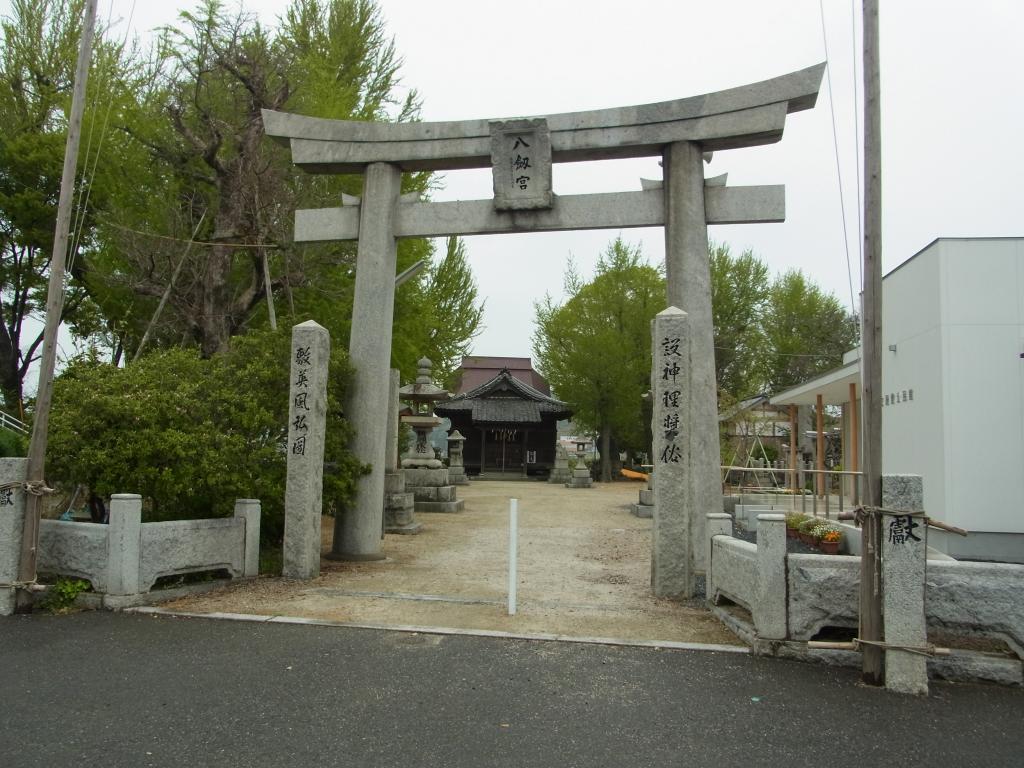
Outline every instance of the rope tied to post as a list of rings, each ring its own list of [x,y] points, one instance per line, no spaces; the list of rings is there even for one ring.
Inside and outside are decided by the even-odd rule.
[[[43,480],[36,481],[17,481],[0,484],[0,491],[7,490],[23,490],[30,495],[41,496],[56,493],[56,490],[47,486]]]
[[[883,650],[898,650],[928,657],[934,657],[938,655],[949,655],[947,649],[941,649],[934,645],[929,643],[923,646],[915,646],[896,643],[889,643],[885,641],[880,641],[868,640],[860,638],[853,638],[852,643],[855,647],[855,651],[860,649],[856,646],[866,645],[877,647]],[[941,652],[947,651],[947,654]]]

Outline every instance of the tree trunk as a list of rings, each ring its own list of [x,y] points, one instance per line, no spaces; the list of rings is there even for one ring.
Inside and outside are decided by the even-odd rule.
[[[601,482],[611,482],[611,449],[610,428],[608,424],[604,424],[601,430],[600,437],[601,443],[600,447],[601,461]]]

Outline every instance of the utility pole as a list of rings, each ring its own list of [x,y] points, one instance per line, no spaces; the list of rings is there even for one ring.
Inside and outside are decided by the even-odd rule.
[[[881,169],[879,31],[878,0],[863,0],[863,45],[864,97],[864,172],[865,176],[862,335],[862,407],[864,423],[864,505],[875,508],[881,507],[882,442],[881,373],[882,316]],[[869,511],[863,521],[860,584],[860,639],[877,642],[883,639],[881,580],[881,516]],[[862,645],[862,682],[880,687],[884,682],[882,649],[875,645]]]
[[[47,296],[43,347],[37,389],[37,400],[27,465],[27,481],[40,490],[44,479],[49,414],[52,398],[52,389],[56,358],[57,336],[63,308],[65,270],[82,120],[95,23],[97,0],[89,0],[86,4],[76,70],[52,253]],[[36,580],[37,556],[41,495],[30,492],[26,494],[25,513],[19,568],[19,583],[30,584]],[[18,594],[18,606],[24,608],[30,604],[29,593],[22,588]]]

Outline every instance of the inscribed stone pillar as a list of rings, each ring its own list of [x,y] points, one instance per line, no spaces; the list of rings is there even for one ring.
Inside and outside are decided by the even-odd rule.
[[[704,196],[703,155],[700,145],[692,142],[678,142],[668,146],[663,156],[667,306],[682,308],[688,315],[691,356],[687,369],[692,400],[691,413],[691,429],[687,437],[691,459],[692,473],[687,480],[692,489],[694,514],[692,535],[702,542],[706,513],[722,512],[717,404],[710,275]],[[696,568],[703,571],[703,548],[698,548]]]
[[[330,346],[329,331],[312,321],[294,326],[292,333],[287,471],[282,575],[287,578],[310,579],[320,575],[320,561],[323,472],[327,405],[327,380]]]
[[[758,599],[753,612],[754,624],[758,636],[764,639],[781,640],[786,638],[787,630],[786,535],[785,518],[784,514],[758,514],[757,519]]]
[[[13,615],[16,604],[16,590],[12,585],[18,580],[26,495],[23,489],[8,488],[0,491],[0,616]],[[0,485],[15,483],[22,483],[26,480],[27,458],[0,458]]]
[[[384,163],[373,163],[366,167],[360,213],[355,290],[349,349],[354,375],[346,410],[355,432],[350,447],[360,461],[371,466],[371,471],[357,480],[357,498],[352,508],[336,518],[331,557],[346,560],[378,560],[384,557],[381,546],[385,467],[387,460],[387,437],[389,389],[384,383],[389,382],[397,250],[394,228],[395,209],[400,191],[401,173],[397,167]]]
[[[921,516],[884,514],[882,521],[882,568],[884,635],[886,643],[920,648],[927,644],[925,592],[927,542],[927,525]],[[885,652],[885,684],[888,689],[902,693],[928,695],[927,656],[889,647]],[[882,504],[885,509],[920,513],[923,508],[923,484],[920,475],[882,475]]]
[[[690,489],[690,431],[691,401],[687,369],[690,363],[687,313],[675,307],[670,307],[656,316],[652,328],[652,359],[651,390],[653,401],[652,426],[655,470],[654,474],[654,499],[652,557],[652,589],[656,596],[691,597],[693,593],[693,510]]]

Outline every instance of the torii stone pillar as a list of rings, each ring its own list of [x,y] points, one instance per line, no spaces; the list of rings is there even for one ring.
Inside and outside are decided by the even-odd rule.
[[[687,436],[689,467],[692,474],[687,479],[691,496],[689,508],[692,512],[690,541],[703,542],[706,514],[722,512],[716,377],[705,199],[705,181],[703,171],[703,150],[696,142],[677,142],[668,146],[663,154],[667,304],[686,311],[691,354],[687,368],[689,395],[692,399],[690,409],[690,430]],[[694,557],[693,568],[699,571],[705,570],[704,547],[690,547]]]
[[[350,335],[349,355],[355,372],[346,412],[356,432],[351,444],[352,453],[371,465],[371,472],[358,480],[355,507],[336,517],[331,559],[364,561],[384,559],[381,541],[387,448],[390,368],[397,244],[394,234],[394,214],[400,191],[401,171],[396,166],[386,163],[372,163],[366,167],[359,230],[355,293]]]

